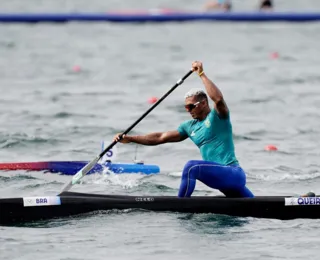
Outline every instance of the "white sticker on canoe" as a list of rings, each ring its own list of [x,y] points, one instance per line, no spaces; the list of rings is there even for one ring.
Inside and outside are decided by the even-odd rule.
[[[320,197],[301,197],[297,198],[291,197],[293,198],[285,198],[285,206],[298,206],[315,205],[320,205]]]
[[[24,207],[35,206],[48,206],[57,205],[61,205],[61,201],[60,197],[56,196],[50,196],[48,197],[24,197],[23,200]]]
[[[140,202],[153,202],[154,200],[154,198],[152,197],[137,197],[136,196],[135,201]]]

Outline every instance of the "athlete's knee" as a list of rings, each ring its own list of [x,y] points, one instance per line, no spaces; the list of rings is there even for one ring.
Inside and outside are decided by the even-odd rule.
[[[241,167],[237,167],[239,168],[234,169],[236,174],[234,176],[235,187],[241,188],[245,186],[246,184],[246,174],[242,168]]]
[[[185,164],[184,169],[188,169],[188,170],[197,164],[199,162],[196,160],[190,160]]]
[[[184,167],[182,175],[182,178],[192,178],[190,177],[194,178],[196,177],[195,175],[198,170],[199,166],[198,168],[197,165],[198,161],[194,160],[191,160],[187,162]]]

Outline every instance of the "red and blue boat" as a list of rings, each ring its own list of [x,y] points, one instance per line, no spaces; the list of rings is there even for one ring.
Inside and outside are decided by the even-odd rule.
[[[36,171],[41,171],[61,174],[64,175],[74,175],[86,165],[90,162],[87,161],[45,161],[41,162],[18,162],[0,163],[0,171],[13,171],[17,170]],[[124,173],[131,173],[152,174],[156,174],[160,172],[159,165],[145,164],[141,161],[132,163],[117,163],[109,161],[105,162],[100,164],[97,164],[92,168],[88,174],[99,173],[105,172],[107,170],[117,174]]]

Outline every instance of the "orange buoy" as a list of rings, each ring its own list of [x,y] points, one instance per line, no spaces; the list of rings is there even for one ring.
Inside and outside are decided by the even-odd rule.
[[[158,101],[157,97],[151,97],[148,99],[148,103],[153,104],[157,102]]]
[[[267,151],[276,151],[279,149],[274,145],[266,145],[264,149]]]
[[[270,54],[270,58],[273,59],[278,59],[279,57],[279,53],[277,52],[273,52]]]
[[[79,65],[75,65],[72,70],[75,72],[80,72],[81,71],[81,67]]]

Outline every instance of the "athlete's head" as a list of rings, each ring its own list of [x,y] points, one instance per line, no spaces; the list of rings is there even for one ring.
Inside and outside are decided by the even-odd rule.
[[[185,96],[185,108],[190,114],[194,119],[199,119],[203,118],[204,113],[205,113],[210,109],[208,103],[208,99],[206,93],[201,89],[192,89],[186,93]]]

